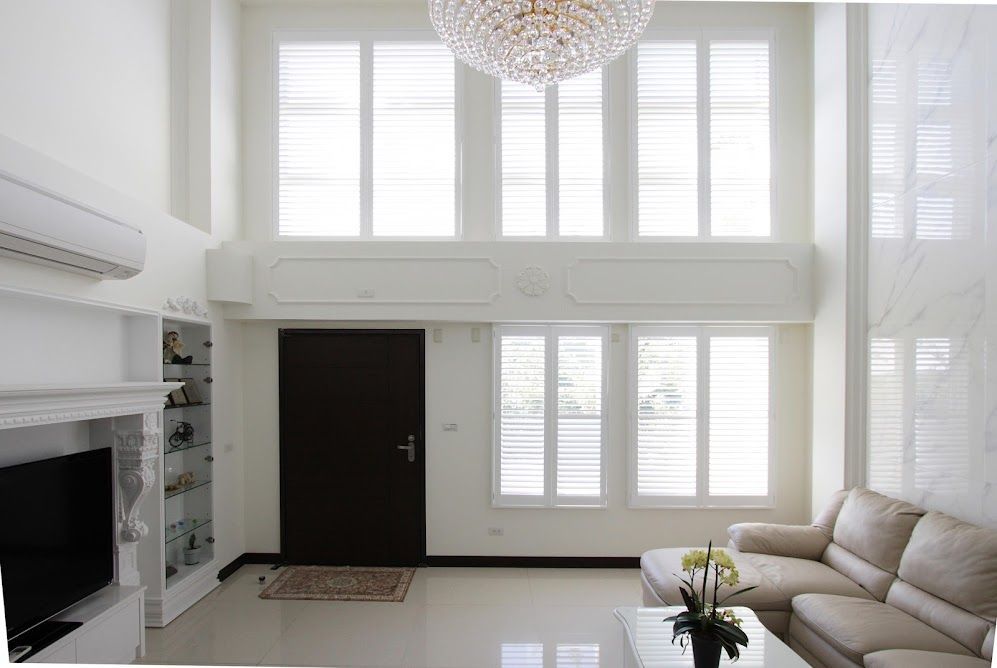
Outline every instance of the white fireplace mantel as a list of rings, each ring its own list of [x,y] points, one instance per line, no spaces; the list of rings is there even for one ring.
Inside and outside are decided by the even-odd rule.
[[[167,393],[182,387],[182,382],[128,382],[86,385],[0,385],[0,430],[79,421],[100,420],[105,423],[100,428],[114,449],[115,475],[116,536],[115,581],[122,585],[140,585],[137,559],[137,544],[148,532],[148,528],[138,515],[141,500],[152,489],[156,479],[156,463],[161,450],[162,413]]]
[[[130,415],[162,410],[165,398],[169,392],[182,386],[180,382],[125,382],[118,383],[87,385],[0,385],[0,429],[5,429]]]

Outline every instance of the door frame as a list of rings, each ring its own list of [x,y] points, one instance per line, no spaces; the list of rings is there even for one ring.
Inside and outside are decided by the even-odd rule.
[[[280,562],[286,562],[285,544],[286,510],[284,499],[285,479],[284,457],[285,441],[283,434],[284,396],[280,390],[285,381],[284,372],[285,341],[290,337],[333,334],[342,335],[417,335],[419,342],[419,407],[418,442],[421,446],[421,456],[416,459],[417,488],[419,492],[419,516],[421,520],[419,529],[420,543],[419,548],[420,564],[425,564],[427,560],[426,481],[426,391],[425,387],[426,333],[425,329],[405,329],[359,328],[355,329],[333,328],[278,328],[278,454],[279,482]]]

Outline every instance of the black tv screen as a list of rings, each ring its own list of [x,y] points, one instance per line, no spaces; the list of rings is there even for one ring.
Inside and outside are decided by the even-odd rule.
[[[110,447],[0,469],[0,507],[3,519],[0,534],[0,559],[7,633],[11,639],[107,585],[113,578],[114,525],[112,456]]]

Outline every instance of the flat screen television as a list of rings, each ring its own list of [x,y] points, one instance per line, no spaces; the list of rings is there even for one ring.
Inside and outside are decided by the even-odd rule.
[[[113,578],[114,527],[112,454],[109,447],[4,468],[0,469],[0,559],[7,633],[10,640],[109,584]]]

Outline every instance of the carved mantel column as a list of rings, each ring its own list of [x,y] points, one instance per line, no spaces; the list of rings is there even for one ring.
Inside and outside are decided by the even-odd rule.
[[[143,499],[152,488],[156,479],[156,465],[160,450],[162,409],[143,413],[141,430],[115,430],[115,445],[117,466],[118,498],[118,529],[116,539],[118,556],[117,565],[117,581],[122,584],[140,584],[137,560],[137,542],[148,534],[149,528],[139,517],[139,510]]]

